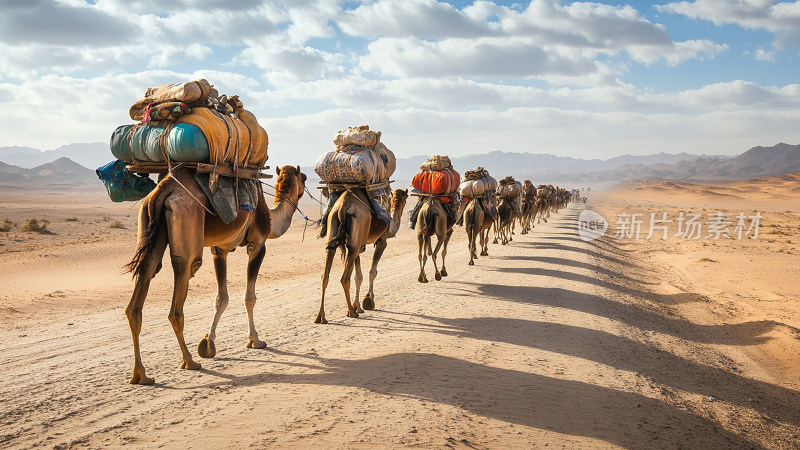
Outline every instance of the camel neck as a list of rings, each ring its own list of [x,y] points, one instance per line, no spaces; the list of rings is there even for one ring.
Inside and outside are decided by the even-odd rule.
[[[402,215],[403,211],[403,207],[399,203],[403,202],[399,202],[397,206],[391,211],[391,221],[389,225],[389,234],[388,232],[389,237],[394,237],[400,228]]]
[[[276,192],[276,196],[273,208],[270,209],[270,219],[271,225],[269,239],[274,239],[280,237],[289,229],[297,203],[298,198],[289,198],[280,192]]]

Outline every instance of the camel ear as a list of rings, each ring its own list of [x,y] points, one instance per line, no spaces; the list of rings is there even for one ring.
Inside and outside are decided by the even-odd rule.
[[[403,191],[407,196],[408,193],[408,189],[406,189],[404,190]]]
[[[276,166],[276,174],[279,175],[280,175],[281,171],[281,168],[278,166]]]
[[[298,164],[296,167],[296,170],[298,174],[301,173],[300,167]]]

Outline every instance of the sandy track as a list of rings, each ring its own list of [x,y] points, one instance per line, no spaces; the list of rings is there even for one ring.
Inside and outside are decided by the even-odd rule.
[[[246,318],[241,300],[244,288],[244,251],[231,255],[231,303],[217,330],[217,359],[202,361],[201,371],[179,370],[180,354],[167,318],[172,279],[168,266],[159,276],[145,305],[142,350],[145,366],[157,384],[148,388],[126,384],[133,360],[128,326],[123,314],[133,283],[116,273],[133,248],[130,231],[123,235],[130,247],[105,252],[107,267],[80,274],[87,281],[82,289],[63,289],[58,296],[31,301],[29,291],[20,311],[6,314],[11,326],[0,346],[0,373],[6,382],[0,386],[0,447],[58,446],[110,446],[203,448],[261,446],[510,448],[550,445],[635,448],[796,447],[799,420],[797,388],[768,383],[762,374],[735,374],[719,364],[735,348],[763,343],[765,332],[788,336],[792,330],[745,321],[738,324],[701,324],[681,316],[680,306],[699,297],[694,291],[662,294],[652,267],[610,241],[586,243],[577,237],[575,220],[583,205],[573,205],[506,246],[490,245],[490,256],[469,267],[463,228],[456,230],[447,259],[449,278],[419,285],[415,237],[406,227],[388,247],[376,281],[376,310],[356,319],[346,319],[338,261],[334,267],[326,304],[328,326],[312,324],[318,307],[323,246],[310,235],[301,243],[299,229],[272,243],[257,289],[256,323],[267,350],[246,350]],[[192,351],[211,322],[214,286],[210,257],[193,282],[186,308],[186,337]],[[43,278],[64,276],[63,263],[38,265]],[[10,308],[15,296],[7,293],[2,306]],[[105,280],[94,287],[91,276]],[[82,258],[79,251],[63,258]]]

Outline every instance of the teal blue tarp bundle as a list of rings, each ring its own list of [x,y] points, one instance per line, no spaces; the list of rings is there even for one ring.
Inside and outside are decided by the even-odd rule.
[[[112,201],[116,202],[129,201],[137,201],[147,196],[156,187],[156,183],[148,177],[130,173],[127,169],[125,161],[117,160],[97,169],[96,173],[103,182]]]
[[[187,123],[173,124],[168,128],[150,125],[121,125],[113,132],[110,143],[112,154],[119,160],[130,162],[135,160],[150,162],[165,162],[164,154],[168,156],[171,161],[182,162],[209,162],[209,147],[206,138],[197,126]],[[166,138],[162,138],[166,129]]]

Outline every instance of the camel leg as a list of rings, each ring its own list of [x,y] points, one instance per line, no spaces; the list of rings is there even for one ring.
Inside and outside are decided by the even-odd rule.
[[[364,312],[359,302],[360,291],[360,287],[363,281],[363,277],[361,267],[360,255],[356,257],[354,266],[355,296],[353,302],[355,311],[360,314]]]
[[[444,240],[442,251],[442,266],[441,273],[442,277],[449,276],[445,267],[445,261],[447,250],[448,243],[453,233],[453,229],[452,228],[447,231],[446,236]]]
[[[418,257],[420,265],[420,273],[417,280],[421,283],[427,283],[428,281],[426,277],[424,268],[426,263],[427,258],[425,241],[425,237],[418,233],[418,250],[419,252]]]
[[[489,231],[487,227],[486,229],[482,229],[479,233],[481,247],[481,251],[480,256],[488,256]]]
[[[198,354],[204,358],[212,358],[216,355],[215,340],[215,331],[221,316],[227,308],[229,301],[229,297],[227,289],[227,258],[228,252],[216,247],[211,248],[217,284],[217,294],[215,300],[215,313],[210,330],[200,342],[198,345]]]
[[[159,269],[167,243],[166,229],[156,233],[156,242],[150,257],[143,261],[140,275],[137,277],[133,294],[125,313],[128,320],[132,336],[135,362],[132,375],[128,383],[148,385],[154,383],[154,379],[147,377],[140,353],[139,338],[142,325],[142,310],[149,288],[150,282]]]
[[[369,290],[363,301],[363,308],[367,310],[374,310],[375,306],[373,287],[374,281],[377,275],[377,265],[383,253],[387,246],[387,239],[384,237],[378,239],[375,244],[375,249],[372,260],[372,265],[369,274]]]
[[[247,348],[261,349],[266,348],[266,343],[260,340],[254,324],[254,309],[257,299],[255,286],[260,268],[266,253],[266,247],[263,242],[249,253],[249,257],[247,275],[248,273],[247,283],[244,301],[248,317],[248,321],[249,331]]]
[[[327,249],[326,254],[325,266],[322,277],[322,284],[320,305],[320,309],[314,323],[323,324],[327,324],[328,322],[325,317],[324,306],[325,291],[328,284],[332,263],[337,249],[333,249]]]
[[[493,223],[492,227],[494,232],[494,237],[493,244],[498,244],[499,225],[497,220],[496,219]]]
[[[184,340],[184,319],[183,308],[187,297],[189,282],[202,263],[203,237],[202,233],[191,233],[190,230],[202,230],[204,211],[198,206],[191,208],[181,208],[176,211],[174,205],[167,210],[166,219],[170,240],[170,253],[174,276],[174,289],[170,312],[168,317],[176,336],[182,355],[181,369],[198,370],[202,366],[193,360]],[[181,220],[175,221],[178,216]]]
[[[347,252],[343,274],[340,280],[344,291],[348,310],[347,317],[358,318],[359,315],[351,301],[350,294],[351,277],[354,269],[356,259],[359,255],[359,250],[348,246],[347,248]]]
[[[435,280],[439,281],[442,279],[442,275],[437,265],[437,260],[436,260],[438,253],[443,245],[444,237],[437,234],[437,244],[435,248],[431,252],[431,257],[435,272]],[[430,246],[431,236],[427,238],[429,248]]]

